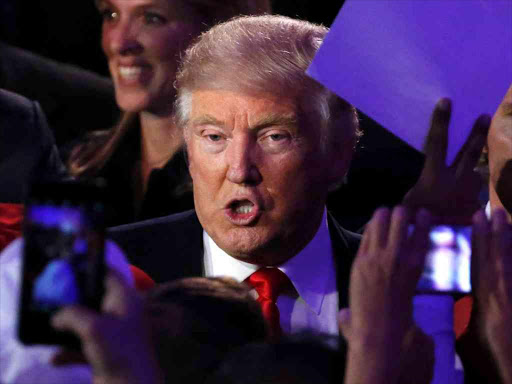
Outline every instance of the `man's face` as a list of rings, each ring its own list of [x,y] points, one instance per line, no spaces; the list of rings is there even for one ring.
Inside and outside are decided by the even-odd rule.
[[[316,232],[323,213],[328,187],[332,180],[333,168],[329,156],[321,151],[319,127],[300,123],[296,101],[291,97],[280,98],[268,93],[253,95],[225,90],[197,90],[192,93],[191,111],[185,133],[193,182],[195,206],[201,224],[217,245],[232,256],[244,261],[265,265],[276,265],[293,256],[309,242]]]
[[[509,218],[512,213],[512,83],[508,91],[497,110],[493,118],[489,131],[487,144],[488,149],[490,180],[490,199],[492,208],[503,207],[509,212]]]

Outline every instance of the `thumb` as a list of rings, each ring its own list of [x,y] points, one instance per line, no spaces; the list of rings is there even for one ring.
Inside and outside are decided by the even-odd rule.
[[[78,306],[72,306],[66,307],[57,312],[51,319],[51,323],[54,328],[60,331],[68,331],[72,332],[82,339],[86,338],[93,328],[93,326],[97,321],[99,316],[96,312],[84,307],[76,305]]]
[[[341,309],[338,315],[338,324],[340,332],[344,338],[349,342],[351,330],[351,312],[349,308],[344,308],[342,309]]]

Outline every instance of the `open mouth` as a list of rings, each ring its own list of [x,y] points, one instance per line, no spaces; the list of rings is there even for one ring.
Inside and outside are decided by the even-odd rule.
[[[234,224],[239,225],[248,225],[255,222],[259,216],[261,211],[257,204],[247,199],[240,200],[234,200],[228,204],[227,208],[225,211],[229,220]]]
[[[246,214],[250,213],[253,209],[254,205],[251,201],[247,200],[243,200],[241,201],[234,201],[234,202],[230,204],[230,209],[236,213],[241,214]]]
[[[119,75],[124,78],[128,79],[132,79],[135,78],[141,74],[142,70],[142,68],[137,66],[120,66],[119,69]]]
[[[129,85],[138,84],[145,81],[148,77],[150,73],[149,69],[151,69],[146,65],[119,65],[117,68],[118,79],[121,84]]]

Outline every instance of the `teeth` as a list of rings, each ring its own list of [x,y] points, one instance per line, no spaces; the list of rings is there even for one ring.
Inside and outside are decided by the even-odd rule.
[[[140,75],[141,71],[142,71],[141,67],[131,66],[121,66],[123,67],[119,67],[119,73],[121,77],[130,78],[134,78]]]
[[[253,205],[252,203],[245,203],[237,206],[236,205],[235,211],[236,213],[245,214],[249,213],[252,211]]]

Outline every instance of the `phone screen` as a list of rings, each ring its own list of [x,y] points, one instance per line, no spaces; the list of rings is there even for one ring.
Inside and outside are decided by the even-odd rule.
[[[421,292],[442,293],[467,293],[471,292],[470,270],[471,254],[471,227],[465,226],[454,226],[440,225],[432,228],[430,232],[430,243],[429,250],[426,257],[425,267],[418,283],[417,290]]]
[[[24,227],[24,252],[22,293],[19,322],[19,339],[26,344],[76,344],[78,339],[64,333],[55,331],[50,324],[51,316],[63,306],[78,304],[99,309],[104,291],[103,284],[105,271],[104,262],[104,230],[102,222],[104,207],[100,197],[93,187],[71,183],[42,185],[36,187],[26,207]]]

